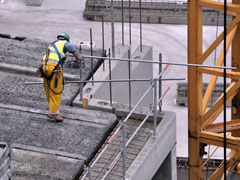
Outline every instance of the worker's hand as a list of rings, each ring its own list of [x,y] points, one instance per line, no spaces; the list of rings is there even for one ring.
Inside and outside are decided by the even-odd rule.
[[[74,51],[73,55],[78,61],[81,57],[80,53],[76,50],[77,51]]]

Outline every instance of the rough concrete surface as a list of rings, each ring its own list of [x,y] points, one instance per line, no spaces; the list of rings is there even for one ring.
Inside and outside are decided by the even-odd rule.
[[[35,77],[24,75],[18,75],[13,73],[1,72],[0,70],[0,78],[1,82],[0,87],[0,94],[1,94],[0,98],[0,102],[2,103],[19,105],[37,108],[42,109],[46,109],[48,106],[43,88],[41,84],[39,85],[24,85],[24,82],[31,81],[38,81],[42,80],[36,77]],[[78,92],[78,85],[76,84],[65,84],[61,104],[65,104],[70,100],[72,96]]]
[[[41,63],[41,59],[48,47],[48,45],[52,42],[47,42],[37,39],[26,38],[25,40],[21,41],[13,39],[3,38],[0,37],[0,63],[5,63],[38,68]],[[64,72],[71,74],[78,75],[79,75],[79,63],[78,61],[76,62],[74,57],[70,55],[67,59],[64,65]],[[85,66],[83,68],[83,79],[87,79],[91,73],[92,71],[91,67],[92,68],[91,64],[93,62],[93,69],[94,69],[100,65],[101,61],[99,60],[93,59],[93,61],[91,62],[91,59],[87,58],[83,58]],[[102,50],[98,50],[94,49],[93,51],[93,55],[96,56],[101,56],[102,54]],[[81,49],[80,54],[90,55],[90,49]],[[78,49],[78,46],[74,48]]]
[[[20,180],[34,180],[39,179],[37,180],[56,179],[66,179],[70,180],[75,178],[75,176],[84,163],[84,161],[79,159],[73,159],[70,157],[64,157],[53,155],[46,154],[17,149],[13,149],[12,154],[12,171],[13,179]]]
[[[76,108],[65,107],[65,122],[57,124],[48,120],[45,114],[32,113],[10,109],[11,108],[0,108],[0,140],[9,143],[9,144],[14,143],[40,148],[40,155],[41,153],[41,148],[47,149],[50,151],[54,150],[60,152],[78,155],[81,158],[80,167],[72,170],[77,170],[71,175],[76,175],[80,169],[83,168],[83,161],[88,161],[92,156],[105,137],[107,133],[115,123],[116,117],[109,113],[104,113],[96,111],[79,110]],[[25,156],[20,156],[23,160],[22,164],[18,162],[20,157],[16,157],[17,165],[14,159],[13,163],[15,168],[12,169],[13,172],[18,172],[17,175],[22,173],[31,176],[31,172],[23,170],[32,165],[39,167],[38,175],[47,174],[51,175],[50,171],[52,171],[51,164],[45,163],[36,165],[34,161],[47,161],[51,162],[51,159],[59,161],[59,158],[48,156],[50,159],[45,156],[36,156],[30,155],[33,157]],[[64,166],[58,171],[68,172],[66,168]],[[22,167],[22,171],[18,170],[24,163],[27,167]],[[62,179],[59,173],[58,178]],[[33,160],[29,162],[29,158]],[[58,162],[54,161],[53,164]],[[68,113],[70,114],[68,118]]]

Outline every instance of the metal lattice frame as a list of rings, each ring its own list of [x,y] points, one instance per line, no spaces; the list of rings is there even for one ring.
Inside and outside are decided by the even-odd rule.
[[[223,95],[215,102],[211,108],[207,109],[208,104],[217,81],[217,77],[223,77],[224,73],[222,69],[217,69],[201,67],[188,67],[188,80],[189,86],[188,90],[189,94],[188,128],[189,132],[189,179],[192,180],[203,179],[203,168],[205,163],[200,155],[200,151],[202,144],[214,145],[223,148],[224,144],[223,123],[213,123],[223,110]],[[205,7],[209,7],[220,11],[224,11],[224,3],[208,0],[188,0],[188,63],[199,64],[203,64],[208,57],[224,39],[223,33],[219,35],[213,43],[203,52],[202,45],[202,9]],[[226,95],[227,103],[231,103],[234,98],[239,94],[240,84],[240,34],[239,22],[240,22],[240,0],[233,0],[233,3],[227,3],[227,14],[233,17],[227,28],[226,47],[226,51],[228,51],[230,46],[232,47],[231,54],[232,54],[231,65],[237,67],[237,70],[227,70],[226,77],[231,79],[231,83],[226,91]],[[236,104],[236,106],[232,108],[232,119],[227,121],[227,148],[232,150],[228,156],[227,169],[231,168],[240,157],[240,142],[239,133],[235,131],[240,129],[240,105]],[[209,179],[216,179],[224,174],[224,168],[222,163],[216,170]],[[202,90],[203,88],[203,74],[207,74],[211,76],[206,92],[203,94]],[[224,50],[223,48],[216,62],[217,66],[223,65],[224,55]]]

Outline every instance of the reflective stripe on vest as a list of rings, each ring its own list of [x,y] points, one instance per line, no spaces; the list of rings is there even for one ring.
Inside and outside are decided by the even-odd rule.
[[[57,64],[59,61],[60,60],[57,53],[55,51],[54,47],[50,45],[50,47],[49,45],[50,50],[48,58],[48,61],[53,62]],[[66,55],[63,50],[64,48],[64,46],[67,41],[65,40],[58,40],[58,41],[54,43],[58,50],[61,56],[61,60],[62,59],[66,57]]]

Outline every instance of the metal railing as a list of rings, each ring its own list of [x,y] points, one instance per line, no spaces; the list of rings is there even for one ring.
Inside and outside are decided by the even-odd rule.
[[[165,95],[169,91],[170,87],[166,89],[166,90],[160,98],[157,98],[158,94],[157,93],[157,89],[158,89],[157,85],[163,74],[166,70],[168,68],[168,64],[160,74],[156,77],[150,80],[150,84],[146,91],[145,92],[130,112],[126,117],[121,123],[120,125],[109,138],[108,137],[107,143],[100,153],[89,167],[85,166],[85,172],[81,179],[84,180],[87,176],[90,180],[91,178],[91,170],[103,154],[107,149],[108,147],[113,141],[116,137],[116,136],[122,128],[122,139],[123,139],[121,151],[117,154],[113,161],[112,161],[108,167],[108,169],[105,173],[101,179],[103,180],[107,177],[122,155],[123,159],[123,179],[126,179],[126,164],[125,160],[126,156],[126,149],[130,143],[136,135],[152,114],[153,114],[153,136],[155,139],[157,132],[156,134],[157,120],[157,107],[160,103]],[[126,134],[126,124],[127,122],[143,100],[148,94],[152,89],[154,91],[153,104],[150,105],[151,108],[141,123],[135,130],[129,139],[127,141]]]
[[[131,63],[140,63],[153,64],[157,64],[159,67],[159,73],[161,72],[161,68],[162,64],[178,66],[197,67],[217,68],[222,69],[227,69],[232,70],[237,68],[232,67],[214,66],[208,65],[192,64],[180,63],[166,62],[162,61],[162,56],[163,55],[159,54],[159,60],[157,61],[142,60],[134,59],[130,59],[130,51],[128,51],[128,57],[129,59],[120,58],[116,58],[110,57],[110,49],[109,52],[109,57],[105,57],[93,56],[83,55],[82,58],[95,59],[101,59],[108,60],[109,62],[109,79],[107,80],[99,80],[93,81],[95,80],[89,81],[83,80],[82,71],[83,71],[83,67],[84,66],[80,65],[80,81],[70,81],[65,83],[80,83],[80,86],[83,87],[83,83],[91,82],[93,85],[94,81],[96,83],[104,82],[107,83],[108,81],[109,85],[109,98],[110,106],[112,106],[113,97],[112,88],[112,83],[115,82],[129,82],[129,95],[128,99],[129,103],[129,109],[131,109],[132,103],[131,96],[132,88],[131,83],[134,82],[149,81],[152,79],[131,79]],[[112,71],[111,73],[112,66],[111,61],[119,61],[128,63],[128,75],[129,79],[112,79]],[[160,79],[159,82],[159,90],[161,91],[161,81],[171,80],[185,80],[182,78],[176,78],[162,79],[162,77],[160,82]],[[80,91],[80,99],[81,101],[83,96],[83,92],[81,89]],[[82,64],[82,63],[83,62],[79,63]],[[94,76],[94,74],[91,75]],[[91,78],[94,79],[94,78],[95,77]],[[160,93],[159,96],[160,98]],[[160,110],[160,105],[159,108]]]
[[[170,89],[169,86],[162,95],[162,80],[165,80],[161,77],[170,65],[184,66],[193,67],[206,67],[210,68],[231,69],[235,69],[234,67],[212,66],[207,65],[191,64],[178,63],[164,62],[162,60],[162,56],[163,55],[159,54],[159,62],[153,61],[143,60],[116,58],[108,57],[104,58],[109,61],[110,66],[108,71],[111,71],[111,61],[121,61],[128,62],[129,69],[131,69],[130,65],[134,62],[140,63],[144,63],[159,64],[159,74],[155,78],[151,79],[131,79],[131,74],[128,75],[129,79],[116,79],[112,80],[110,75],[109,80],[105,80],[95,81],[96,82],[101,82],[110,83],[110,90],[111,88],[111,82],[129,82],[129,105],[131,111],[129,113],[126,117],[108,139],[105,145],[94,161],[89,166],[85,166],[85,170],[84,174],[81,179],[82,180],[88,177],[90,180],[92,175],[92,170],[95,165],[106,151],[116,137],[120,130],[122,130],[122,145],[121,149],[115,157],[108,167],[106,173],[100,178],[103,180],[107,177],[122,156],[122,163],[123,163],[122,167],[123,179],[126,179],[126,164],[125,160],[126,156],[126,149],[130,143],[142,127],[147,121],[152,114],[153,118],[153,124],[152,135],[154,139],[158,136],[156,131],[158,114],[157,108],[161,113],[162,100],[167,93]],[[126,134],[126,124],[127,122],[139,106],[143,100],[148,94],[153,89],[153,99],[152,104],[149,105],[150,109],[141,123],[135,130],[129,139],[127,141]],[[133,108],[131,110],[131,82],[142,82],[145,81],[149,81],[150,83],[149,87],[146,90]],[[83,58],[92,58],[99,59],[104,57],[90,56],[83,56]],[[172,78],[167,80],[183,80],[183,78],[176,79]],[[110,105],[112,105],[112,97],[110,94]],[[162,64],[166,64],[166,65],[162,71]],[[82,81],[78,81],[75,83],[84,82]],[[159,94],[158,91],[158,87],[159,89]]]
[[[0,150],[1,148],[0,153],[0,180],[4,180],[12,178],[11,177],[11,172],[10,168],[11,158],[11,147],[8,146],[8,145],[4,143],[0,143]]]

